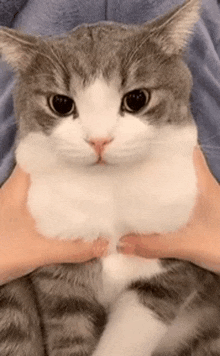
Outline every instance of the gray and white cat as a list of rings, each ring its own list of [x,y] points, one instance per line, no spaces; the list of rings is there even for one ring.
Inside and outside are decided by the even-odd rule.
[[[0,290],[0,356],[117,356],[220,356],[220,280],[218,276],[186,262],[174,260],[149,260],[117,254],[116,247],[120,237],[128,233],[162,232],[175,230],[187,222],[196,199],[196,182],[192,159],[193,148],[197,143],[197,131],[190,112],[189,100],[192,81],[190,73],[182,58],[185,47],[193,27],[199,16],[199,0],[189,0],[169,14],[150,23],[130,26],[112,23],[101,23],[93,25],[84,25],[65,35],[58,37],[34,37],[5,27],[0,30],[0,49],[3,57],[14,69],[17,76],[15,92],[15,106],[19,129],[16,153],[17,162],[31,177],[28,205],[40,232],[50,237],[59,239],[82,238],[89,240],[102,236],[109,238],[111,242],[111,253],[108,257],[83,264],[65,264],[41,268],[25,277],[2,286]]]

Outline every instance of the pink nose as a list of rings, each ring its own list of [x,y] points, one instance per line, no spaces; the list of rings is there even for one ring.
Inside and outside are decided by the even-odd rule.
[[[100,156],[103,152],[107,144],[108,145],[112,140],[112,138],[105,138],[101,139],[91,139],[89,140],[89,144],[93,147],[96,153]]]

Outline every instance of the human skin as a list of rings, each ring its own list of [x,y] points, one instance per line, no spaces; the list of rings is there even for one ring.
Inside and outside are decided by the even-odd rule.
[[[29,212],[26,205],[28,191],[30,183],[29,176],[17,166],[12,174],[0,190],[0,285],[26,274],[40,266],[57,263],[74,263],[83,262],[105,255],[108,245],[107,240],[99,239],[93,242],[84,242],[80,239],[73,241],[65,241],[53,240],[46,238],[37,232],[34,221]]]
[[[148,258],[172,258],[185,259],[212,271],[216,272],[220,272],[220,186],[210,172],[201,150],[197,147],[194,151],[193,159],[196,172],[198,192],[196,203],[187,224],[175,232],[160,234],[155,233],[151,234],[137,235],[132,234],[122,237],[118,250],[122,253],[136,255]]]

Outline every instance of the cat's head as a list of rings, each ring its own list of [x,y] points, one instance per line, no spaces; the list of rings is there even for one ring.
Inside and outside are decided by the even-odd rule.
[[[43,37],[27,35],[15,30],[4,28],[0,29],[0,51],[5,59],[13,68],[17,76],[15,95],[15,106],[19,129],[21,143],[35,138],[36,146],[45,143],[47,148],[54,152],[56,156],[75,164],[87,166],[99,164],[117,165],[133,163],[145,159],[159,146],[163,151],[163,142],[169,145],[182,140],[184,146],[195,137],[195,131],[189,107],[189,102],[192,80],[190,73],[182,58],[183,53],[193,28],[199,17],[199,0],[187,0],[184,4],[163,17],[142,25],[126,25],[103,22],[95,25],[83,25],[68,34],[58,37]]]

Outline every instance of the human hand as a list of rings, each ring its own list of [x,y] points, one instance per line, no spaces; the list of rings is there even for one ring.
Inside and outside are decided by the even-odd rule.
[[[197,178],[198,191],[197,200],[188,223],[176,232],[160,234],[130,235],[122,237],[119,247],[119,251],[126,254],[133,254],[148,258],[175,258],[188,260],[207,269],[220,273],[220,187],[218,183],[214,178],[209,170],[202,153],[199,148],[195,148],[193,157]]]
[[[83,242],[82,240],[68,241],[64,241],[47,239],[38,233],[35,227],[35,223],[26,206],[27,195],[30,182],[27,174],[18,167],[16,167],[10,178],[6,182],[0,190],[0,285],[5,283],[12,279],[20,277],[41,266],[56,263],[71,263],[84,262],[96,257],[100,257],[106,253],[108,243],[105,239],[98,239],[93,242]]]

